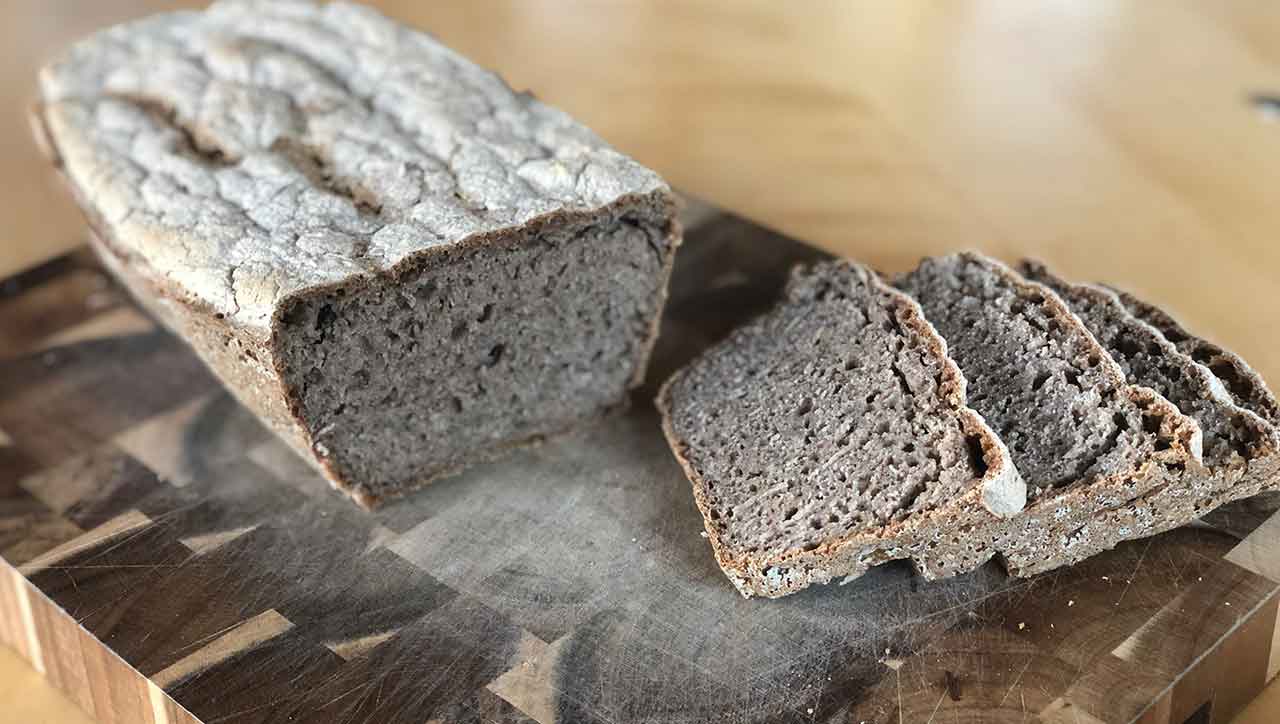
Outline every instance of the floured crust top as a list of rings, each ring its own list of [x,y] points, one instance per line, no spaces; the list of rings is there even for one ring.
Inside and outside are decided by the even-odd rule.
[[[58,161],[106,235],[153,276],[237,324],[266,328],[280,299],[300,290],[388,270],[418,252],[519,226],[551,214],[595,211],[628,197],[669,191],[657,175],[617,152],[568,116],[508,87],[501,79],[419,32],[404,27],[369,9],[350,4],[244,0],[218,3],[206,11],[164,14],[102,31],[76,45],[41,73],[41,118]]]

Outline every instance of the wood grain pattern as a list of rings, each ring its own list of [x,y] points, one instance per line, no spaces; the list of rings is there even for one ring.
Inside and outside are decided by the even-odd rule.
[[[684,476],[667,449],[650,402],[657,380],[774,299],[790,266],[824,254],[737,218],[694,207],[649,382],[627,414],[449,479],[371,515],[345,502],[190,360],[191,353],[126,303],[100,308],[55,315],[57,345],[32,334],[18,353],[0,357],[0,423],[26,467],[0,498],[0,545],[7,567],[0,591],[0,636],[102,722],[403,722],[441,721],[568,722],[1143,721],[1178,724],[1205,706],[1211,721],[1226,721],[1263,687],[1271,672],[1279,586],[1269,554],[1280,500],[1257,498],[1216,512],[1203,525],[1132,543],[1068,569],[1025,580],[1010,579],[994,564],[957,579],[928,584],[897,563],[883,566],[847,586],[818,587],[779,601],[742,600],[714,566]],[[65,285],[65,276],[100,273],[83,260],[23,278],[30,288],[0,304],[0,316],[23,316],[22,305],[47,306],[47,285]]]

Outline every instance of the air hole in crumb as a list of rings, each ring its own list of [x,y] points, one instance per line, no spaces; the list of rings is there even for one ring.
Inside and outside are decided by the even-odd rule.
[[[283,312],[281,316],[282,322],[286,325],[296,325],[304,321],[306,308],[303,304],[294,304]]]
[[[984,477],[988,470],[988,466],[985,457],[985,453],[980,439],[975,436],[966,436],[966,444],[971,466],[978,477]]]
[[[1252,385],[1247,376],[1243,375],[1236,367],[1226,360],[1212,360],[1208,365],[1213,374],[1224,382],[1230,391],[1240,397],[1247,398],[1253,394]]]
[[[457,325],[452,329],[450,336],[452,340],[457,340],[463,337],[467,332],[467,325],[465,322]]]
[[[463,411],[463,405],[462,400],[458,397],[454,396],[451,400],[452,407],[455,413],[459,413]]]
[[[319,309],[316,316],[315,327],[315,331],[323,331],[328,327],[336,320],[337,316],[330,305],[324,304]]]
[[[809,398],[804,398],[797,407],[796,414],[802,416],[806,415],[812,411],[813,407],[812,400]]]
[[[1158,417],[1152,416],[1143,416],[1143,431],[1150,434],[1158,433],[1160,429],[1162,420]]]
[[[815,518],[810,519],[810,526],[815,530],[819,530],[824,527],[824,523],[821,518]]]
[[[787,510],[784,514],[783,520],[785,521],[790,520],[798,514],[799,509],[794,507]]]
[[[1080,387],[1079,378],[1079,373],[1073,369],[1066,369],[1063,374],[1069,385]]]
[[[500,344],[496,344],[490,349],[485,360],[485,366],[491,367],[497,364],[501,359],[504,353],[505,349],[504,345]]]
[[[1041,372],[1034,378],[1031,387],[1033,391],[1041,389],[1047,382],[1051,376],[1048,372]]]
[[[482,309],[480,316],[477,319],[478,322],[486,322],[491,318],[493,310],[493,304],[485,304]]]

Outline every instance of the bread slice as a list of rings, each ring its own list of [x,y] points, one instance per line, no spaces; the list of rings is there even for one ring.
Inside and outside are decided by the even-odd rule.
[[[1111,288],[1118,296],[1122,304],[1135,316],[1156,329],[1182,352],[1206,367],[1228,390],[1238,405],[1255,413],[1276,427],[1280,427],[1280,405],[1261,376],[1236,354],[1189,332],[1175,319],[1165,311],[1122,290]]]
[[[353,3],[218,2],[204,11],[162,14],[99,32],[73,46],[42,71],[35,127],[96,232],[95,247],[139,299],[184,337],[236,395],[339,488],[366,507],[416,488],[443,474],[622,407],[644,376],[680,234],[673,193],[657,175],[611,148],[583,126],[425,35]]]
[[[896,283],[919,301],[927,318],[947,341],[948,349],[969,382],[969,402],[1004,440],[1027,486],[1027,509],[1014,519],[978,533],[993,537],[1013,575],[1028,575],[1072,562],[1075,548],[1092,549],[1091,531],[1077,523],[1169,483],[1202,457],[1200,427],[1152,389],[1127,384],[1122,370],[1051,289],[1025,279],[997,261],[970,252],[926,260]]]
[[[946,345],[910,298],[884,284],[872,271],[842,260],[794,272],[782,300],[773,310],[739,329],[667,380],[657,399],[668,441],[690,479],[717,562],[743,595],[780,596],[835,577],[860,575],[873,565],[895,558],[929,562],[925,575],[940,577],[971,569],[993,556],[992,541],[969,534],[1021,510],[1026,492],[1002,443],[965,401],[965,379],[947,355]]]
[[[1280,463],[1280,442],[1275,427],[1251,411],[1239,407],[1211,371],[1182,352],[1153,327],[1134,316],[1113,292],[1097,285],[1067,283],[1038,262],[1024,261],[1018,269],[1029,279],[1048,285],[1060,296],[1122,368],[1129,383],[1146,386],[1158,392],[1197,422],[1202,430],[1203,465],[1189,465],[1166,484],[1117,507],[1096,513],[1091,520],[1080,520],[1088,546],[1078,542],[1068,551],[1063,547],[1058,554],[1075,561],[1109,548],[1124,540],[1145,537],[1188,523],[1223,503],[1255,494],[1265,487],[1277,487],[1276,473]],[[1017,568],[1031,568],[1033,563],[1010,553],[1009,562]]]

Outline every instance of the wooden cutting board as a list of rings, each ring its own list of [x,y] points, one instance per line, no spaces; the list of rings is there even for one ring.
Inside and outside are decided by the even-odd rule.
[[[741,599],[714,565],[687,483],[662,438],[650,401],[658,381],[728,329],[770,304],[791,264],[823,254],[729,215],[694,205],[649,383],[625,415],[442,482],[371,515],[340,498],[226,394],[186,347],[137,310],[82,252],[3,283],[0,312],[0,636],[101,722],[886,722],[1222,722],[1243,707],[1280,668],[1276,621],[1280,559],[1278,501],[1257,499],[1219,510],[1198,526],[1131,543],[1074,567],[1027,580],[1011,580],[993,563],[963,578],[928,584],[899,563],[883,566],[847,586],[818,587],[778,601]]]

